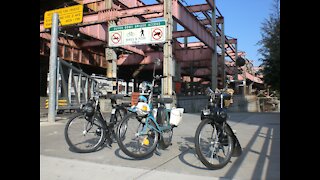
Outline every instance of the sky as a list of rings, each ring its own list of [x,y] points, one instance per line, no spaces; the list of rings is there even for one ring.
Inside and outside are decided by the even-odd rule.
[[[246,51],[246,58],[253,61],[253,66],[258,66],[263,62],[258,59],[262,57],[257,50],[262,46],[256,44],[262,39],[261,32],[262,23],[267,19],[273,11],[272,10],[274,0],[216,0],[216,5],[225,20],[225,35],[233,38],[237,38],[238,42],[238,51]],[[204,0],[183,0],[189,5],[198,4],[202,4],[207,2]],[[155,4],[156,0],[142,0],[147,4]]]

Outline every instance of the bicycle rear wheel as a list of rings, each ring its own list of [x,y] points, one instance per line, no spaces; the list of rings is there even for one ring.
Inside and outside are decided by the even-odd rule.
[[[85,117],[86,116],[82,114],[74,117],[70,119],[67,123],[65,127],[65,131],[64,132],[66,141],[70,148],[76,152],[83,153],[85,153],[92,152],[96,150],[103,144],[106,137],[106,133],[105,130],[106,128],[104,123],[99,119],[92,117],[91,118]]]
[[[148,157],[152,153],[153,153],[156,147],[158,141],[159,133],[155,129],[156,127],[154,123],[151,119],[147,123],[143,123],[142,121],[138,119],[137,115],[134,113],[130,113],[121,120],[116,133],[117,142],[121,150],[127,155],[134,158],[139,159]],[[147,127],[146,132],[141,132],[146,125]]]
[[[172,143],[171,144],[173,133],[173,129],[167,129],[169,130],[165,130],[161,135],[159,142],[159,148],[161,149],[165,149],[169,147]]]
[[[203,119],[199,125],[196,131],[195,138],[195,145],[196,153],[201,161],[207,168],[212,169],[219,169],[224,167],[230,160],[234,146],[233,138],[231,137],[230,133],[225,133],[217,127],[210,119]]]

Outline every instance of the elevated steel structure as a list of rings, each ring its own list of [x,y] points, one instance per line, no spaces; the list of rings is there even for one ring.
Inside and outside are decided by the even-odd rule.
[[[171,0],[171,7],[162,0],[155,1],[155,4],[148,5],[142,0],[59,0],[54,2],[47,0],[40,0],[40,56],[49,56],[50,40],[51,37],[49,29],[45,29],[43,23],[43,14],[45,11],[78,4],[84,4],[84,9],[83,22],[78,24],[61,27],[60,30],[58,44],[58,56],[65,60],[102,68],[109,68],[105,55],[105,50],[108,46],[108,27],[110,23],[121,25],[152,21],[156,18],[172,18],[172,38],[168,41],[173,44],[168,47],[164,44],[142,45],[132,46],[128,45],[114,48],[118,55],[117,65],[120,67],[131,66],[138,66],[140,71],[146,71],[151,69],[152,60],[156,58],[165,59],[163,51],[167,52],[169,47],[172,53],[167,54],[173,58],[176,63],[176,70],[179,74],[172,74],[172,76],[187,76],[199,78],[208,81],[214,80],[218,87],[223,87],[226,75],[237,73],[238,70],[225,63],[227,61],[235,61],[239,53],[237,49],[237,38],[231,38],[224,33],[224,17],[214,3],[214,0],[206,0],[206,4],[200,4],[188,5],[186,1]],[[193,42],[188,42],[191,36],[199,41]],[[179,81],[179,78],[175,78],[174,81]],[[162,67],[167,69],[168,65]],[[163,72],[168,73],[164,68]],[[247,76],[254,76],[254,73]]]

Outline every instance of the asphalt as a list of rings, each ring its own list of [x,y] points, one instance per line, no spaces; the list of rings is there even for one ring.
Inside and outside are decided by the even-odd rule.
[[[232,157],[230,162],[224,168],[217,170],[210,170],[205,167],[196,156],[194,146],[194,137],[196,129],[201,120],[199,114],[193,114],[185,113],[182,122],[179,127],[174,129],[174,133],[172,144],[168,149],[161,151],[161,155],[154,155],[147,159],[141,160],[135,160],[125,155],[119,148],[117,143],[113,143],[111,148],[105,147],[96,152],[83,154],[70,151],[64,139],[64,129],[66,121],[75,113],[66,113],[58,115],[55,123],[49,123],[45,114],[40,115],[40,179],[43,180],[108,180],[106,179],[128,180],[139,179],[137,180],[155,179],[193,180],[239,179],[280,179],[280,113],[234,113],[229,113],[230,117],[228,121],[231,127],[236,130],[236,134],[243,149],[243,154],[239,157]]]

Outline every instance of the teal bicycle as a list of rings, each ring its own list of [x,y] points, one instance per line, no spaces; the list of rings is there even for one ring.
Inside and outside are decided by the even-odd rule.
[[[150,88],[150,92],[147,98],[143,96],[139,96],[138,104],[128,109],[128,113],[120,122],[116,134],[117,142],[121,150],[127,155],[134,158],[138,159],[145,158],[152,154],[158,146],[159,149],[165,149],[171,145],[172,138],[173,134],[173,128],[178,126],[182,118],[183,108],[166,108],[166,104],[173,102],[173,98],[153,97],[153,88],[155,81],[163,78],[166,76],[155,76],[153,70],[153,78],[152,83],[149,88]],[[143,86],[147,86],[146,82]]]

